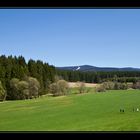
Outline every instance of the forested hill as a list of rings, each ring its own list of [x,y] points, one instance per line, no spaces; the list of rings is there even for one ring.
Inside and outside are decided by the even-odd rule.
[[[91,72],[94,71],[92,72],[100,71],[105,71],[105,72],[109,71],[107,72],[112,71],[140,71],[140,68],[135,68],[129,67],[121,68],[107,67],[99,67],[88,65],[82,65],[80,66],[75,66],[61,67],[56,67],[56,69],[65,70],[79,71],[84,72],[89,72],[87,71]]]

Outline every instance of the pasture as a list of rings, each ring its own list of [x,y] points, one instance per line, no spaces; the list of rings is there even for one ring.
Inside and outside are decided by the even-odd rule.
[[[0,102],[0,131],[140,131],[140,112],[134,111],[133,113],[133,108],[140,108],[140,90],[113,90],[99,93],[95,93],[91,90],[89,93],[81,94],[74,94],[66,96],[54,97],[43,96],[37,99]],[[122,107],[126,112],[119,112]]]

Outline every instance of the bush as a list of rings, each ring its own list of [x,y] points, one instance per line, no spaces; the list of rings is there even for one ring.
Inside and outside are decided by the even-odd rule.
[[[128,85],[125,83],[121,83],[115,82],[114,88],[115,90],[119,90],[122,89],[123,90],[128,89]]]
[[[100,86],[96,88],[96,92],[105,92],[106,90],[106,89],[102,83]]]
[[[112,82],[105,82],[95,90],[98,92],[101,92],[107,90],[118,90],[122,89],[123,90],[128,89],[128,85],[126,83]]]
[[[6,97],[6,92],[3,87],[1,81],[0,82],[0,101],[4,101]]]
[[[126,90],[127,88],[128,90],[128,85],[125,83],[121,83],[121,85],[120,89]]]
[[[59,86],[59,91],[60,95],[64,95],[68,93],[69,86],[67,82],[64,80],[60,80],[57,82],[58,88]]]
[[[117,82],[115,82],[114,89],[116,90],[120,90],[121,88],[121,84]]]
[[[29,96],[29,89],[28,91],[29,86],[28,82],[24,81],[20,81],[17,86],[19,92],[18,93],[18,99],[27,99]]]
[[[35,97],[35,98],[40,96],[39,95],[40,84],[36,78],[30,77],[29,77],[27,81],[29,85],[29,94],[30,98]]]
[[[52,95],[54,96],[58,96],[59,94],[59,88],[57,84],[58,83],[52,83],[51,85],[50,83],[49,89],[50,93],[54,94]]]
[[[19,79],[15,78],[11,79],[10,82],[10,86],[11,90],[10,99],[18,100],[31,98],[36,97],[34,98],[38,97],[39,93],[40,85],[37,79],[32,77],[28,77],[27,79],[26,77],[26,81],[20,81]]]
[[[140,81],[139,81],[135,83],[134,82],[132,88],[135,89],[140,89]]]
[[[66,95],[67,94],[69,90],[69,86],[67,82],[64,80],[59,80],[56,82],[51,84],[49,88],[49,91],[55,96]]]
[[[91,88],[86,88],[86,91],[84,92],[89,93],[91,90]]]
[[[115,86],[114,82],[104,82],[103,85],[106,90],[113,90],[114,88],[114,84]]]
[[[11,90],[10,91],[9,98],[13,100],[19,99],[18,98],[18,87],[19,79],[15,78],[12,78],[10,81],[10,88]]]
[[[77,82],[78,89],[79,93],[84,93],[86,88],[85,87],[85,83],[83,82]]]

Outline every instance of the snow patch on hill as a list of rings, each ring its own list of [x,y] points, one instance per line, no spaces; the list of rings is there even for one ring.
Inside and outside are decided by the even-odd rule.
[[[80,68],[79,66],[76,70],[76,71],[80,69]]]

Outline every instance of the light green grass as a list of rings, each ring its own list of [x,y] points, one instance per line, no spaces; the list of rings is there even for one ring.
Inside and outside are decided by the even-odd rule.
[[[133,112],[132,109],[133,107],[140,108],[140,90],[120,90],[118,91],[109,91],[102,93],[90,93],[79,95],[73,95],[58,97],[40,97],[39,99],[35,99],[22,101],[7,101],[0,103],[0,131],[140,131],[140,112]],[[122,113],[119,112],[120,108],[124,108],[126,112]]]

